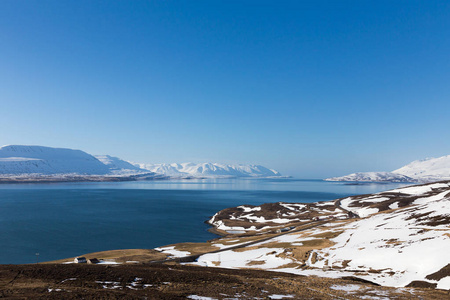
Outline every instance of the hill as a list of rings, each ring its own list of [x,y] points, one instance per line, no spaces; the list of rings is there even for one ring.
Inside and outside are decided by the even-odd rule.
[[[335,177],[324,179],[327,181],[344,181],[365,182],[409,182],[413,183],[414,182],[418,182],[418,180],[414,178],[404,175],[398,173],[390,172],[357,172],[359,173],[354,173],[347,175],[339,177]]]
[[[430,182],[442,180],[450,180],[450,155],[437,158],[426,158],[428,159],[414,161],[402,167],[391,172],[365,172],[353,173],[348,175],[324,179],[328,181],[352,181],[359,182],[357,181],[366,182]]]
[[[110,168],[91,155],[83,151],[63,148],[55,148],[39,146],[8,145],[0,148],[0,174],[5,175],[38,174],[44,175],[65,174],[94,175],[105,175],[110,173]]]
[[[56,148],[40,146],[9,145],[0,147],[0,178],[2,182],[19,182],[64,181],[105,181],[134,179],[140,176],[144,176],[151,177],[153,173],[139,168],[127,162],[116,157],[105,155],[95,157],[83,151],[64,148]]]
[[[450,179],[450,155],[437,158],[426,158],[428,159],[414,161],[409,164],[402,167],[393,171],[393,173],[400,174],[425,181],[429,181],[444,180]]]
[[[354,277],[384,286],[401,287],[422,286],[450,290],[450,252],[445,250],[450,248],[450,181],[412,186],[369,195],[354,196],[330,201],[311,203],[268,203],[258,206],[244,205],[220,211],[209,220],[215,231],[225,237],[201,245],[189,244],[178,244],[154,249],[184,262],[201,266],[240,269],[256,269],[333,278]]]

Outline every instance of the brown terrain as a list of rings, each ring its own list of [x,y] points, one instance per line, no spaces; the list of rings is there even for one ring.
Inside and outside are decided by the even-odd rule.
[[[368,299],[449,299],[449,294],[445,291],[422,288],[391,288],[378,286],[352,278],[340,279],[331,279],[256,270],[236,270],[160,264],[118,265],[98,265],[76,264],[67,265],[55,264],[37,265],[0,265],[0,298],[9,299],[190,299],[197,299],[193,296],[209,297],[213,299],[269,299],[275,295],[283,295],[288,299],[360,299],[364,297]]]

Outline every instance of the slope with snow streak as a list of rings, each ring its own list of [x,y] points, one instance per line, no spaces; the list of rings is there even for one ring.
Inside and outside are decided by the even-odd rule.
[[[277,203],[267,203],[259,206],[243,205],[233,208],[228,208],[220,211],[210,218],[208,223],[214,226],[219,232],[226,233],[258,232],[278,230],[288,230],[287,226],[296,226],[314,220],[341,219],[347,219],[351,217],[348,212],[337,207],[333,200],[328,202],[300,204],[279,202]]]
[[[149,171],[144,169],[142,169],[132,164],[117,157],[115,157],[107,155],[95,155],[95,157],[109,168],[111,174],[118,175],[132,174],[132,175],[136,174],[140,174],[149,173]]]
[[[424,282],[442,289],[450,289],[450,260],[450,195],[450,181],[402,188],[371,195],[350,197],[322,203],[325,208],[331,204],[342,205],[342,209],[358,214],[363,218],[331,221],[325,225],[305,231],[286,234],[247,248],[202,255],[195,264],[206,266],[216,266],[230,268],[257,268],[306,275],[316,275],[328,277],[356,276],[382,285],[402,287],[416,281]],[[244,214],[257,213],[264,215],[264,206],[254,207],[246,207],[242,209]],[[302,209],[292,211],[300,214],[305,212]],[[216,215],[215,222],[220,221]],[[314,208],[321,207],[317,204]]]

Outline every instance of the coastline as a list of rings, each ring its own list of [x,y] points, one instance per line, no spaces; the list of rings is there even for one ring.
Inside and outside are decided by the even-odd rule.
[[[428,208],[423,199],[429,199],[432,207],[448,201],[446,195],[450,194],[450,180],[428,184],[414,185],[375,194],[368,194],[315,203],[266,203],[258,206],[242,205],[225,209],[218,212],[206,223],[213,226],[207,230],[220,237],[201,243],[178,243],[151,249],[167,256],[163,260],[148,256],[142,263],[147,264],[191,264],[196,266],[247,269],[256,268],[267,271],[280,271],[301,275],[314,275],[322,277],[335,277],[352,276],[384,286],[410,286],[419,285],[434,288],[446,288],[448,283],[443,278],[450,275],[445,266],[448,262],[445,254],[441,259],[428,253],[433,249],[421,240],[435,240],[443,247],[448,244],[448,228],[446,224],[450,223],[450,218],[443,213],[442,217],[431,217],[427,222],[427,231],[420,231],[420,227],[408,225],[401,222],[424,222],[422,215],[415,212],[417,206],[425,212]],[[385,259],[373,266],[373,260],[365,260],[371,256],[385,257],[392,247],[398,247],[398,261],[403,258],[402,252],[409,247],[428,257],[436,275],[430,271],[421,270],[421,276],[417,277],[414,264],[403,259],[403,265],[394,269]],[[352,253],[352,248],[335,253],[342,256],[343,263],[335,262],[333,268],[327,264],[328,251],[341,248],[346,249],[347,243],[351,243],[352,236],[356,236],[359,250],[347,261],[348,253]],[[359,223],[374,227],[368,231],[381,230],[381,240],[377,235],[371,236],[357,230]],[[356,268],[349,263],[353,258],[360,267]],[[364,268],[362,261],[368,264]],[[426,239],[419,236],[426,234]],[[397,239],[389,238],[396,235]],[[413,255],[414,261],[418,257]],[[366,247],[368,252],[363,252]]]
[[[28,176],[29,177],[21,176],[0,176],[0,184],[7,184],[38,183],[58,183],[81,182],[116,182],[139,181],[166,180],[171,178],[166,176],[160,175],[156,175],[152,173],[145,173],[147,174],[125,175],[116,175],[118,176],[110,175],[106,176],[100,175],[66,175],[62,176],[54,175],[50,175]]]
[[[147,174],[125,175],[64,175],[60,176],[56,175],[18,176],[0,176],[0,184],[4,184],[41,183],[58,183],[81,182],[116,182],[139,181],[170,180],[209,180],[232,179],[245,179],[249,180],[272,179],[290,179],[293,177],[287,176],[281,176],[277,177],[273,176],[269,177],[254,177],[250,176],[248,177],[226,176],[189,176],[175,177],[164,175],[165,174],[145,173]]]

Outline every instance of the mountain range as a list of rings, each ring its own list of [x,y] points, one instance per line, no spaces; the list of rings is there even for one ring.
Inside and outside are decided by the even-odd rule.
[[[94,156],[80,150],[39,146],[7,145],[0,148],[0,176],[4,178],[13,176],[28,177],[57,176],[115,176],[123,177],[140,175],[147,178],[156,177],[175,177],[179,178],[202,177],[258,177],[281,176],[279,172],[257,165],[228,165],[213,163],[203,163],[197,164],[193,163],[171,164],[141,164],[131,163],[116,157],[105,155],[98,155]]]
[[[450,155],[437,158],[430,158],[414,161],[402,167],[391,172],[360,172],[338,177],[327,178],[326,181],[350,181],[373,182],[423,182],[421,183],[443,180],[450,180]]]
[[[173,177],[266,177],[281,176],[281,174],[275,170],[269,169],[260,165],[230,165],[214,163],[173,163],[171,164],[134,164],[139,168],[148,170],[158,174],[162,174]]]
[[[7,178],[13,176],[19,177],[60,176],[88,176],[119,177],[123,178],[133,176],[177,178],[206,178],[229,177],[280,177],[281,175],[278,171],[259,165],[239,165],[212,163],[164,163],[156,164],[134,163],[108,155],[92,155],[80,150],[39,146],[7,145],[0,148],[0,178]],[[415,161],[391,172],[360,172],[338,177],[326,178],[327,181],[383,182],[430,182],[442,180],[450,180],[450,155],[437,158],[430,158]]]

